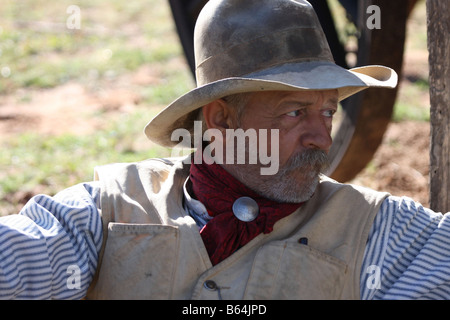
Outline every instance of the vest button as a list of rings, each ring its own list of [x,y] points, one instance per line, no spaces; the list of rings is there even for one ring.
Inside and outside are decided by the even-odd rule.
[[[217,284],[213,281],[212,280],[208,280],[204,282],[204,288],[206,288],[208,290],[212,291],[216,291],[218,288]]]
[[[233,203],[232,210],[235,217],[241,221],[246,222],[250,222],[254,220],[258,216],[259,212],[259,207],[256,201],[253,199],[249,197],[240,197]]]

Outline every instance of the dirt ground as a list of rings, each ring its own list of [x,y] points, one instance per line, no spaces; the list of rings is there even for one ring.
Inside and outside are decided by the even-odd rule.
[[[371,164],[358,175],[352,182],[361,185],[367,186],[377,190],[390,192],[393,195],[410,197],[424,205],[429,206],[429,162],[430,130],[429,123],[424,122],[406,121],[391,124],[385,134],[384,141],[377,151]]]
[[[140,98],[133,89],[133,85],[149,85],[155,80],[150,70],[145,66],[131,74],[124,75],[121,80],[97,92],[88,90],[82,84],[71,82],[55,88],[37,91],[21,90],[10,96],[3,96],[0,106],[0,137],[4,138],[31,129],[36,132],[47,134],[59,134],[65,132],[88,134],[90,130],[94,130],[102,125],[98,116],[89,121],[87,117],[79,117],[80,110],[79,105],[90,112],[101,110],[107,116],[120,116],[120,112],[134,107]],[[397,123],[392,122],[385,134],[384,140],[374,157],[372,163],[362,172],[352,182],[401,196],[405,195],[411,197],[425,205],[429,205],[429,156],[430,134],[429,122],[402,121]],[[411,79],[417,75],[417,66],[427,66],[427,57],[426,53],[411,55],[407,53],[405,57],[405,68],[401,83],[402,88],[408,86]],[[428,98],[425,94],[423,98],[423,103],[429,105]],[[428,72],[421,68],[420,73]]]

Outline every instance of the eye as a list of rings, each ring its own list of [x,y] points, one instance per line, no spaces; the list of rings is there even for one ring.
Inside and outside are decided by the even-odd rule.
[[[326,117],[330,118],[334,117],[333,116],[336,112],[336,110],[332,109],[327,109],[329,110],[324,110],[322,114]]]
[[[299,109],[297,110],[296,110],[286,113],[287,116],[292,117],[298,117],[302,115],[303,113],[304,115],[304,111],[303,109]]]

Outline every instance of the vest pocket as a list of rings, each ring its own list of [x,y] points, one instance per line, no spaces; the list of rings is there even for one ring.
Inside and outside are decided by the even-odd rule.
[[[94,290],[95,298],[100,299],[170,299],[172,291],[174,271],[177,263],[176,259],[178,250],[178,229],[172,226],[162,225],[138,224],[108,223],[108,236],[98,280]]]
[[[341,260],[310,247],[302,244],[277,241],[265,245],[258,250],[253,264],[252,269],[247,285],[245,296],[246,299],[338,299],[341,295],[348,270],[346,263]]]

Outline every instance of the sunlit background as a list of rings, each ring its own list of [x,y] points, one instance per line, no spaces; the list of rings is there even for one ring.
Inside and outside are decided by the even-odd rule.
[[[61,0],[51,2],[40,0],[2,0],[0,18],[0,215],[16,213],[31,196],[38,193],[52,194],[71,185],[92,179],[94,166],[114,162],[137,161],[152,157],[167,157],[171,151],[152,144],[143,134],[143,127],[163,107],[196,85],[184,57],[168,4],[165,0],[81,0],[76,2]],[[385,140],[373,160],[354,182],[402,195],[410,195],[423,203],[428,204],[428,150],[429,138],[428,57],[426,45],[426,23],[425,2],[421,0],[417,5],[409,22],[405,58],[405,69],[392,122],[386,134]],[[411,159],[410,154],[419,152],[423,155],[420,159]]]

